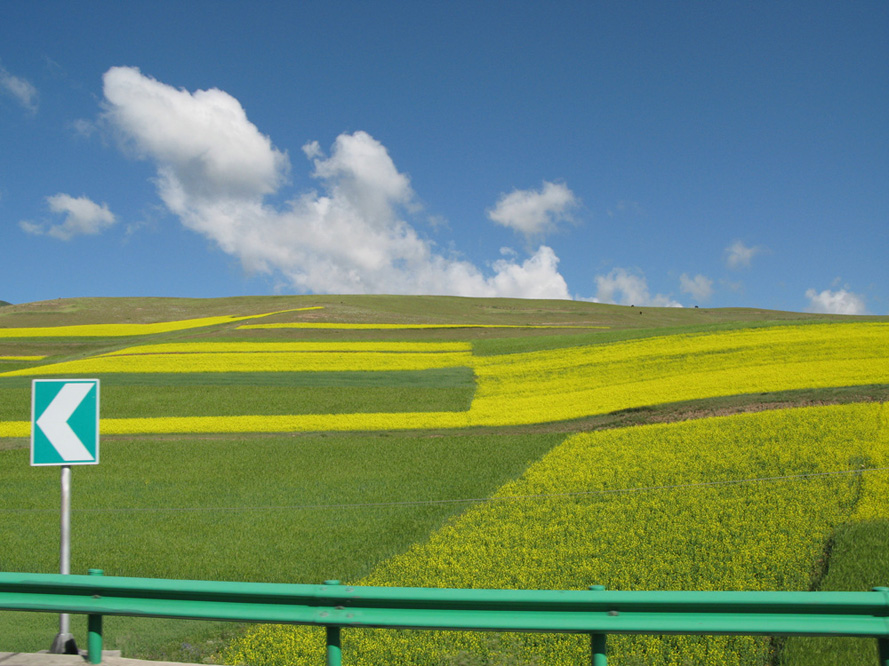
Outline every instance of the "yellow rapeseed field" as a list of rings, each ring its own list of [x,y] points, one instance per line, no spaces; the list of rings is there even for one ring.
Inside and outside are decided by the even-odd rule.
[[[29,437],[31,433],[30,422],[26,421],[0,421],[0,437],[15,437],[20,438]]]
[[[690,335],[674,335],[600,345],[506,355],[473,357],[478,389],[469,415],[474,425],[510,425],[565,420],[636,407],[712,397],[807,388],[850,386],[889,382],[889,325],[854,323],[775,327]]]
[[[389,560],[356,584],[431,587],[583,589],[594,583],[621,590],[808,590],[826,539],[834,528],[850,519],[889,518],[886,502],[889,456],[889,405],[858,404],[767,412],[573,435],[528,469],[521,478],[504,486],[485,504],[473,506],[430,537]],[[491,658],[515,648],[548,664],[573,665],[589,660],[589,638],[560,635],[483,635],[471,633],[344,630],[343,649],[351,664],[409,663],[434,664],[463,651]],[[750,637],[654,637],[611,636],[608,651],[616,664],[713,664],[739,666],[765,663],[768,641]],[[235,641],[224,654],[227,663],[273,664],[322,662],[323,637],[319,629],[261,626]]]
[[[293,342],[202,342],[164,343],[134,346],[104,354],[101,356],[114,356],[144,354],[183,354],[228,352],[235,353],[315,352],[337,353],[346,352],[421,352],[426,353],[449,352],[471,352],[472,347],[470,342],[360,341],[356,342],[313,342],[295,341]]]

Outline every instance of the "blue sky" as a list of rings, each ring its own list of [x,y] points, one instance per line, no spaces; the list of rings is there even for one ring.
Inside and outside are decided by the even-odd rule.
[[[489,2],[6,2],[0,8],[0,299],[15,303],[75,296],[223,296],[284,293],[429,293],[583,299],[626,304],[757,308],[889,315],[889,4],[882,2]]]

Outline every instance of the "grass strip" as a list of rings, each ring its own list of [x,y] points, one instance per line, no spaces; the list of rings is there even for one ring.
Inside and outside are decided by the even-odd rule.
[[[203,417],[221,416],[226,417],[248,414],[267,415],[432,412],[467,412],[471,404],[474,388],[370,387],[343,389],[339,387],[294,387],[254,386],[247,390],[237,390],[224,386],[168,386],[147,388],[138,386],[103,386],[101,392],[101,419],[187,417],[199,414]],[[26,389],[2,389],[0,393],[0,419],[7,421],[30,420],[30,391]]]
[[[843,591],[847,590],[864,591],[876,586],[886,586],[889,581],[889,520],[875,520],[840,526],[831,537],[826,554],[828,561],[828,570],[818,589]],[[877,642],[873,639],[849,638],[824,638],[790,637],[783,642],[780,657],[776,662],[781,666],[832,666],[836,664],[877,664]]]
[[[345,330],[411,330],[434,329],[473,329],[477,328],[490,329],[607,329],[609,326],[560,324],[476,324],[472,323],[460,324],[429,324],[415,323],[411,324],[381,323],[314,322],[292,322],[288,323],[258,324],[249,324],[237,326],[238,330],[261,329],[322,329]]]
[[[45,327],[28,327],[0,328],[0,338],[81,337],[120,337],[148,335],[234,322],[245,318],[227,316],[145,324],[103,324],[69,325]]]
[[[319,352],[264,352],[246,353],[230,352],[187,354],[159,354],[116,356],[96,356],[3,373],[3,377],[70,374],[133,373],[281,372],[381,371],[406,370],[422,370],[434,368],[462,367],[471,365],[471,354],[467,352],[358,352],[343,353]]]
[[[297,308],[297,309],[242,316],[229,315],[149,323],[112,323],[27,327],[0,327],[0,338],[77,337],[116,337],[150,335],[237,322],[287,312],[313,308]]]
[[[233,416],[248,414],[284,415],[293,414],[325,414],[427,412],[464,412],[469,409],[475,389],[472,372],[466,368],[448,368],[419,371],[336,373],[253,373],[221,374],[217,373],[164,375],[100,375],[101,395],[101,417],[105,419],[143,417]],[[31,396],[31,378],[0,379],[0,422],[30,422]]]
[[[258,386],[327,387],[355,388],[360,387],[409,387],[444,388],[467,387],[475,385],[472,369],[465,367],[449,367],[414,370],[375,372],[371,371],[295,372],[186,373],[94,373],[89,378],[99,378],[104,386],[139,386],[152,387],[173,385],[180,386],[230,386],[235,387]],[[0,389],[13,388],[30,388],[32,377],[0,377]],[[62,373],[52,377],[64,378],[68,377],[75,378],[84,376]]]
[[[473,340],[473,353],[478,356],[490,356],[562,349],[570,347],[605,344],[675,335],[698,335],[752,329],[768,328],[788,325],[788,321],[735,321],[707,324],[663,327],[622,329],[607,327],[600,327],[607,330],[584,334],[512,337],[502,337]],[[792,326],[804,326],[819,322],[796,322]]]

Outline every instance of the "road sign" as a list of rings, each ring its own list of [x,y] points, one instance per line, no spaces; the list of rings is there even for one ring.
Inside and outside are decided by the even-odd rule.
[[[62,379],[46,380],[34,379],[32,383],[31,454],[31,466],[99,464],[99,379]]]

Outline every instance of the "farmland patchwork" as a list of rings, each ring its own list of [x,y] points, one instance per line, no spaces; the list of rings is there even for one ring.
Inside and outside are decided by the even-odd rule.
[[[317,415],[248,413],[233,415],[182,415],[172,418],[131,416],[103,418],[102,428],[105,434],[318,431],[359,431],[525,425],[568,420],[644,406],[713,397],[800,389],[878,384],[889,382],[889,325],[877,323],[841,323],[770,327],[703,334],[675,335],[523,353],[484,356],[474,354],[469,342],[185,342],[134,346],[95,356],[0,373],[0,382],[17,377],[119,375],[163,373],[312,373],[422,371],[463,368],[475,375],[477,388],[468,409],[435,411],[361,412]],[[0,422],[0,437],[27,437],[27,420]]]
[[[105,466],[84,473],[86,511],[78,518],[106,528],[93,530],[91,557],[105,557],[127,575],[245,579],[297,580],[323,570],[354,584],[396,586],[579,589],[598,583],[612,589],[813,589],[822,583],[832,537],[845,526],[889,527],[889,405],[881,403],[889,380],[889,324],[863,321],[737,326],[628,333],[589,324],[391,323],[322,321],[324,307],[300,308],[300,322],[257,323],[254,316],[205,317],[158,323],[0,328],[0,450],[0,457],[24,461],[31,378],[96,377],[102,381],[102,434],[111,437]],[[348,630],[344,632],[344,652],[353,664],[582,663],[589,660],[589,637]],[[820,396],[851,387],[871,402],[799,408],[589,432],[589,417],[693,401],[806,390]],[[611,637],[608,652],[618,666],[689,663],[761,666],[780,662],[780,644],[752,637]],[[201,657],[260,666],[323,662],[323,629],[260,626]],[[17,506],[0,519],[49,522],[44,476],[16,471],[4,500]],[[29,566],[35,539],[27,530],[9,530],[19,566]],[[188,628],[165,629],[183,646]],[[54,567],[56,554],[46,547],[40,561]],[[873,569],[875,558],[863,550],[857,556]]]

